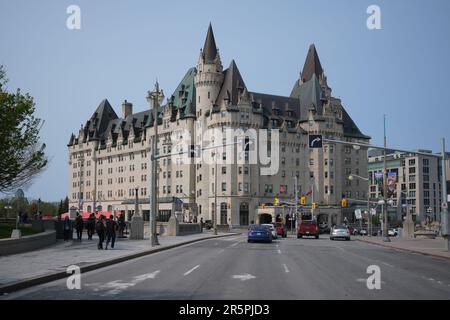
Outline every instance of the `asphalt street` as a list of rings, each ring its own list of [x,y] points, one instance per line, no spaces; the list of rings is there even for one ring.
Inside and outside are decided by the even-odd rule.
[[[20,291],[1,297],[0,299],[212,299],[265,299],[272,300],[305,299],[450,299],[450,260],[399,251],[356,241],[330,241],[327,235],[317,239],[298,239],[290,234],[285,240],[280,238],[270,243],[248,243],[244,235],[203,241],[132,260],[81,275],[81,289],[68,290],[66,284],[66,280],[60,280]],[[381,288],[369,290],[367,286],[367,268],[372,265],[379,266],[381,273]]]

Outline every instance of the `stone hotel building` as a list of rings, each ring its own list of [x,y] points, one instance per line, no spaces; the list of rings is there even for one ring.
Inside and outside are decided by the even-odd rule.
[[[196,66],[188,69],[178,86],[158,108],[158,120],[153,117],[153,102],[137,111],[130,101],[124,100],[119,116],[107,100],[103,100],[76,135],[72,134],[68,143],[69,189],[70,206],[76,210],[92,211],[96,209],[125,213],[128,220],[134,212],[135,194],[137,189],[139,209],[148,221],[150,209],[151,187],[151,142],[154,135],[154,125],[158,125],[157,153],[161,155],[188,150],[189,145],[198,145],[204,130],[214,128],[224,132],[227,128],[257,131],[257,136],[248,139],[257,142],[263,129],[279,130],[278,171],[270,175],[262,175],[260,170],[264,165],[249,162],[250,148],[242,149],[242,145],[231,145],[216,158],[217,164],[206,163],[201,157],[182,162],[175,156],[157,160],[159,211],[156,217],[161,221],[167,220],[174,210],[181,211],[189,218],[211,220],[214,212],[219,225],[243,226],[259,221],[258,210],[262,204],[273,204],[276,197],[280,204],[294,202],[296,179],[299,195],[307,195],[306,211],[311,207],[312,197],[317,206],[313,214],[330,219],[340,219],[340,201],[344,194],[348,198],[365,199],[368,188],[367,182],[345,179],[351,173],[364,175],[367,171],[367,150],[358,150],[339,144],[325,143],[323,149],[309,149],[308,134],[322,134],[325,138],[368,143],[370,138],[362,133],[343,106],[340,99],[333,97],[315,47],[310,45],[299,79],[293,79],[293,89],[284,96],[254,92],[248,86],[233,59],[224,70],[211,25],[210,26]],[[173,144],[177,132],[190,132],[190,136],[185,146]],[[266,152],[274,159],[272,139],[270,134]],[[244,161],[226,159],[243,151]]]

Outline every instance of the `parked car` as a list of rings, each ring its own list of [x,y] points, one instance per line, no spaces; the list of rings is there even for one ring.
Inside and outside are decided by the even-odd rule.
[[[358,229],[354,228],[350,226],[347,226],[348,230],[348,234],[349,232],[350,234],[355,236],[359,234],[359,233]]]
[[[275,223],[275,227],[277,232],[277,235],[282,236],[284,238],[288,237],[287,236],[287,230],[284,224],[280,222],[276,222],[278,223]]]
[[[269,226],[265,225],[260,225],[254,224],[249,226],[248,235],[248,242],[258,241],[271,242],[272,242],[272,233]]]
[[[317,240],[319,237],[319,229],[316,221],[314,220],[302,220],[297,230],[297,238],[301,238],[304,236],[314,236]]]
[[[261,224],[264,226],[270,227],[269,228],[272,234],[272,239],[277,239],[278,237],[276,229],[274,225],[275,224]]]
[[[348,227],[347,227],[343,225],[339,225],[332,228],[330,236],[330,240],[341,239],[350,240],[350,233]]]
[[[388,236],[397,236],[398,234],[398,230],[396,229],[388,229]]]
[[[367,230],[363,229],[362,228],[359,232],[359,235],[364,236],[368,235],[368,234]]]

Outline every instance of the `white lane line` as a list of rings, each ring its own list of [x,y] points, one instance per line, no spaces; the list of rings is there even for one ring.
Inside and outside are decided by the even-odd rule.
[[[283,265],[285,272],[285,273],[289,273],[289,269],[287,268],[286,264],[283,264]]]
[[[256,277],[248,273],[247,274],[239,275],[233,275],[232,278],[234,279],[238,279],[242,281],[250,280],[251,279],[255,279]]]
[[[281,250],[279,249],[277,250],[278,254],[281,254]]]
[[[194,267],[188,271],[184,273],[184,277],[185,276],[189,274],[199,267],[201,266],[199,265],[198,265]]]
[[[223,250],[225,249],[222,249],[218,251],[219,254],[225,251]]]
[[[232,247],[233,247],[239,244],[239,242],[237,242],[231,245],[229,246]]]
[[[276,247],[279,247],[279,244],[276,244]]]

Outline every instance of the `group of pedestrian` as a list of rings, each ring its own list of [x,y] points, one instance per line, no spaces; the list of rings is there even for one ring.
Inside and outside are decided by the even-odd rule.
[[[85,225],[85,223],[82,216],[78,212],[73,225],[68,216],[67,215],[63,223],[64,241],[68,241],[70,237],[70,233],[73,232],[73,227],[75,228],[77,235],[77,240],[81,241],[82,239],[83,230],[86,226],[88,240],[93,240],[93,236],[96,232],[99,239],[98,246],[98,250],[103,250],[103,243],[106,241],[105,249],[107,250],[109,245],[111,244],[111,248],[114,248],[117,230],[123,230],[123,225],[125,224],[123,216],[119,217],[119,224],[112,215],[107,219],[104,215],[100,215],[98,219],[96,219],[95,214],[91,213]]]
[[[95,228],[99,238],[98,246],[98,250],[103,250],[103,242],[106,240],[105,250],[107,250],[110,243],[111,243],[111,248],[114,248],[117,230],[119,229],[119,225],[112,214],[107,220],[104,215],[100,215],[100,216],[96,223]]]

